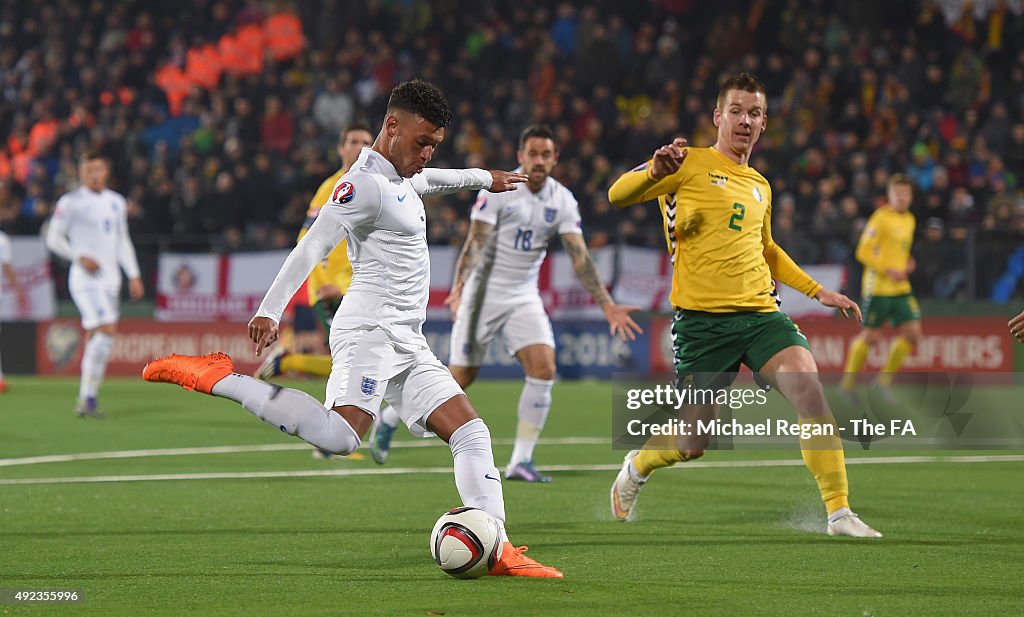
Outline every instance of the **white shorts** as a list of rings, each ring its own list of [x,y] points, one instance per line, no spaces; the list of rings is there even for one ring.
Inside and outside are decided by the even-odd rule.
[[[500,334],[508,353],[513,356],[520,350],[530,345],[539,344],[554,348],[555,344],[552,327],[540,297],[538,296],[524,302],[512,303],[483,302],[479,307],[469,303],[460,304],[451,333],[449,366],[472,367],[481,367],[488,346],[493,339]]]
[[[438,407],[453,397],[464,393],[448,370],[427,347],[425,339],[413,342],[423,347],[409,352],[404,345],[399,345],[381,328],[356,330],[332,330],[330,338],[333,366],[326,388],[325,405],[330,408],[345,405],[356,406],[375,417],[383,400],[392,405],[414,436],[424,437],[431,435],[426,426],[429,415]]]
[[[120,292],[108,288],[96,287],[80,287],[78,288],[70,288],[70,295],[80,314],[82,327],[86,330],[92,330],[101,326],[118,323],[119,317]]]

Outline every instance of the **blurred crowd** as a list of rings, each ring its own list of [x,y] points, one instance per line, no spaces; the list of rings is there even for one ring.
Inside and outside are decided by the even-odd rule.
[[[562,153],[556,176],[578,196],[590,246],[621,242],[662,247],[661,219],[655,207],[612,211],[606,189],[620,171],[636,166],[673,135],[687,136],[693,146],[708,146],[716,139],[710,113],[721,77],[744,69],[758,75],[768,88],[768,127],[751,161],[774,185],[773,230],[779,242],[799,263],[852,263],[853,248],[867,217],[881,203],[889,174],[905,171],[916,183],[918,294],[950,298],[989,294],[1014,250],[1024,244],[1024,21],[1018,0],[853,2],[818,0],[718,0],[712,8],[698,0],[551,2],[544,0],[392,0],[269,2],[234,0],[57,0],[46,3],[0,0],[0,149],[0,227],[15,233],[37,233],[60,195],[75,185],[75,158],[86,149],[101,149],[114,163],[114,186],[129,198],[132,230],[144,263],[160,249],[237,251],[291,246],[315,187],[340,165],[333,147],[340,129],[358,119],[377,127],[391,87],[418,76],[442,85],[455,111],[455,121],[434,160],[437,166],[514,167],[518,131],[539,121],[554,127]],[[430,201],[429,242],[459,244],[465,235],[471,194]]]

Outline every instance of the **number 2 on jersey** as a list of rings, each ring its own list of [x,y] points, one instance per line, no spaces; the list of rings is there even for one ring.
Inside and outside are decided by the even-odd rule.
[[[531,250],[532,244],[532,239],[533,229],[527,229],[519,228],[514,242],[514,248],[525,251]]]
[[[733,204],[733,209],[739,211],[732,213],[728,227],[731,229],[738,231],[742,231],[742,227],[737,224],[737,222],[742,221],[745,215],[745,206],[739,202]]]

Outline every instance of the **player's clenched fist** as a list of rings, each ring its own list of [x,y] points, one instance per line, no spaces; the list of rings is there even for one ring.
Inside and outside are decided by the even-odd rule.
[[[651,170],[651,177],[656,180],[659,180],[675,173],[681,166],[687,154],[686,146],[688,142],[685,138],[677,137],[672,143],[661,147],[656,150],[653,157],[653,162]]]

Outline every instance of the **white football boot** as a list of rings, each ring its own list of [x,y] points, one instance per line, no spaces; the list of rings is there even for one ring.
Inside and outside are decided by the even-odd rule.
[[[827,526],[827,533],[831,536],[842,536],[876,538],[882,538],[883,534],[872,528],[861,520],[857,514],[853,512],[848,508],[842,508],[833,515],[830,519]]]
[[[623,521],[629,520],[640,490],[647,480],[640,480],[634,477],[631,472],[632,462],[640,450],[632,450],[625,456],[623,465],[611,487],[610,494],[612,512],[616,519]]]

